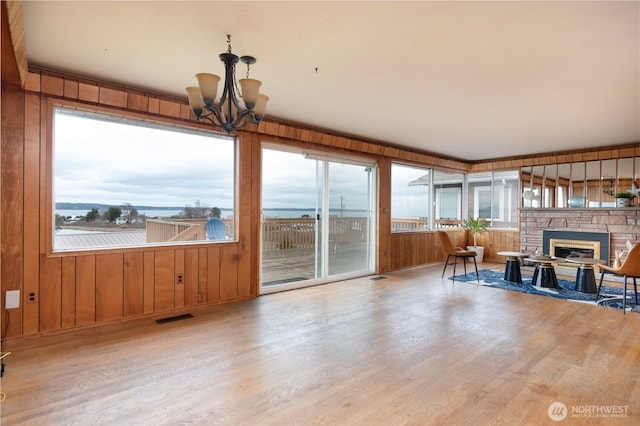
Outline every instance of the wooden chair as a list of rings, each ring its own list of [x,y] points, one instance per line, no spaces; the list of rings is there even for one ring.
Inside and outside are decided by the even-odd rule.
[[[601,271],[601,277],[596,296],[596,302],[597,302],[605,273],[608,273],[624,277],[623,302],[623,313],[626,313],[627,278],[629,277],[633,278],[636,306],[638,303],[638,294],[636,278],[640,278],[640,244],[636,243],[630,249],[623,263],[617,268],[604,265],[600,265],[599,267]]]
[[[453,275],[452,279],[455,283],[455,276],[457,261],[458,258],[463,258],[464,270],[466,276],[466,263],[468,258],[472,258],[474,263],[477,279],[479,283],[479,277],[476,260],[476,252],[465,250],[459,247],[454,247],[449,238],[448,234],[444,231],[436,231],[442,248],[447,256],[442,275],[444,277],[449,260],[453,255],[454,258],[453,267]]]

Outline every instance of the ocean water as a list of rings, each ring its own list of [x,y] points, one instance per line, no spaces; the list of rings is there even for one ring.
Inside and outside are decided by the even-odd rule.
[[[306,214],[310,217],[314,217],[316,213],[315,209],[263,209],[264,218],[299,218]],[[174,216],[178,216],[182,211],[182,209],[147,209],[143,210],[138,210],[138,214],[143,214],[150,218],[168,218]],[[358,210],[345,210],[341,212],[339,209],[330,209],[330,216],[359,217],[366,216],[366,211]],[[55,213],[65,217],[69,217],[85,216],[89,210],[83,209],[79,210],[69,209],[58,209]],[[225,209],[221,209],[221,217],[225,218],[233,216],[233,210]]]

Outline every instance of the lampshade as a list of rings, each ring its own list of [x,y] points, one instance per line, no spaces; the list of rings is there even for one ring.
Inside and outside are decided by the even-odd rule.
[[[262,82],[258,80],[249,78],[245,78],[238,81],[241,88],[242,98],[247,108],[253,109],[258,99],[260,86],[262,85]]]
[[[267,96],[263,94],[259,94],[258,97],[255,107],[254,106],[253,111],[255,115],[258,119],[260,119],[265,115],[266,111],[266,105],[269,99],[268,96]]]
[[[221,111],[223,115],[226,119],[230,119],[232,122],[237,116],[237,107],[231,101],[231,111],[229,116],[229,107],[230,101],[227,97],[222,105]]]
[[[206,73],[200,73],[196,75],[199,86],[201,95],[203,100],[206,105],[212,105],[216,99],[217,93],[217,87],[220,80],[220,77],[214,74]]]
[[[202,112],[204,107],[204,103],[201,96],[199,87],[192,86],[186,88],[187,94],[188,92],[189,104],[190,106],[196,116],[200,115]]]

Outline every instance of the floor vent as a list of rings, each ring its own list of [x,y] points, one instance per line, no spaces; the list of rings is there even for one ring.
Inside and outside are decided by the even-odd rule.
[[[182,315],[159,319],[155,321],[159,324],[161,324],[177,321],[190,318],[194,318],[192,314],[184,314]]]
[[[376,276],[369,279],[372,281],[376,281],[385,279],[388,277],[382,276]]]

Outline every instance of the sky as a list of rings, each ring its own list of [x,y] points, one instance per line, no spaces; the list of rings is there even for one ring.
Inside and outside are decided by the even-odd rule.
[[[132,121],[128,124],[96,119],[73,112],[57,110],[55,120],[54,150],[55,202],[96,203],[118,206],[129,203],[135,207],[148,206],[181,208],[194,205],[199,201],[202,206],[234,209],[234,139],[210,132],[196,132],[176,127],[144,127]],[[275,147],[268,145],[263,150],[262,209],[314,209],[317,203],[316,177],[328,171],[316,167],[326,162],[307,158],[302,149],[290,147]],[[376,177],[365,164],[346,164],[334,158],[328,158],[329,188],[329,204],[332,215],[337,210],[368,210],[368,179]],[[410,186],[409,183],[426,175],[429,169],[394,164],[392,168],[392,216],[410,218],[428,217],[429,211],[427,199],[428,187],[423,185]],[[446,172],[436,172],[436,178],[447,177]],[[461,175],[455,174],[451,177],[461,183]]]
[[[197,199],[203,205],[222,208],[233,208],[234,150],[233,139],[212,134],[201,135],[179,131],[122,124],[111,121],[98,120],[64,111],[57,111],[55,121],[54,152],[55,202],[112,204],[116,207],[128,202],[135,206],[181,207],[194,205]],[[301,150],[295,153],[264,149],[263,191],[263,208],[314,208],[316,204],[316,161],[305,159]],[[366,209],[366,185],[368,176],[365,167],[332,163],[330,171],[332,188],[330,200],[330,208]]]
[[[118,205],[129,203],[134,205],[175,206],[194,205],[196,200],[211,206],[233,207],[233,181],[234,147],[231,139],[141,127],[85,118],[57,112],[55,124],[55,202],[91,202]]]

